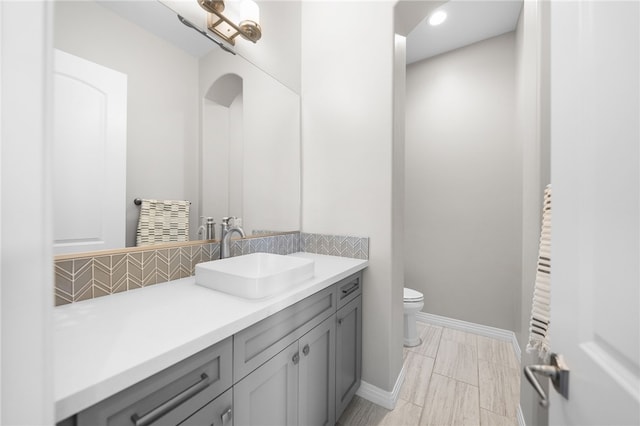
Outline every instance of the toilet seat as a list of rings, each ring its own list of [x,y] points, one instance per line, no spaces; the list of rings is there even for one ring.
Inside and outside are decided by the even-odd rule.
[[[424,298],[423,294],[415,290],[408,288],[404,287],[404,302],[419,302],[424,300]]]

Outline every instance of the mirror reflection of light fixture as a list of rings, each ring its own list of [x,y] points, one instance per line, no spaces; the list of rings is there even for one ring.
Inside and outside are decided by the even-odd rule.
[[[235,45],[235,38],[239,35],[255,44],[261,38],[262,32],[259,23],[259,9],[257,4],[251,0],[198,0],[199,5],[208,12],[207,23],[208,29],[232,45]]]
[[[435,26],[437,26],[441,24],[446,20],[447,16],[447,15],[446,11],[440,10],[435,12],[434,12],[430,17],[428,21],[430,25]]]

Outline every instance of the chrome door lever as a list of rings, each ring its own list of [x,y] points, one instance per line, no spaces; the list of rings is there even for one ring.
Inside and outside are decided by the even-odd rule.
[[[561,355],[555,354],[551,354],[550,361],[551,365],[530,365],[524,367],[524,373],[526,378],[533,387],[540,397],[540,405],[545,408],[549,406],[549,401],[545,392],[534,373],[550,378],[553,385],[557,392],[561,394],[565,399],[569,399],[569,369]]]

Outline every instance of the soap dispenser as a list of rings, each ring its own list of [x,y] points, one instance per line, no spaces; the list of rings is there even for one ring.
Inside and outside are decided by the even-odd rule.
[[[207,240],[211,240],[215,239],[215,225],[214,218],[212,217],[207,217],[205,226],[206,230],[206,238]]]
[[[198,235],[202,235],[204,240],[210,240],[215,239],[215,223],[213,217],[207,217],[201,216],[202,225],[198,228]]]

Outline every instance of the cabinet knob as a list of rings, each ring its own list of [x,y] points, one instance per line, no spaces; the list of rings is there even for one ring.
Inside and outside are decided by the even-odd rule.
[[[221,416],[221,419],[222,425],[227,425],[230,421],[232,418],[232,408],[228,408]]]
[[[297,352],[293,355],[292,360],[295,365],[297,365],[298,364],[300,356],[299,357],[299,352]]]
[[[303,353],[305,356],[309,354],[310,350],[310,348],[308,344],[306,344],[303,349]]]

